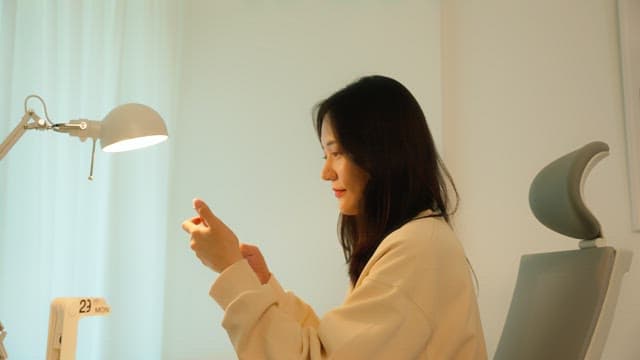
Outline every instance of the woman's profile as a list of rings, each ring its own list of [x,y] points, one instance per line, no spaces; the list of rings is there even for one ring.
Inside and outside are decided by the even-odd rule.
[[[450,224],[450,215],[457,202],[455,187],[437,152],[424,114],[414,96],[399,81],[383,76],[368,76],[355,81],[318,104],[315,110],[314,124],[325,158],[320,174],[336,197],[339,210],[338,235],[348,267],[351,286],[343,304],[319,318],[308,305],[292,293],[285,291],[269,270],[257,247],[241,243],[230,229],[216,217],[202,200],[193,200],[197,215],[181,224],[191,238],[191,247],[204,264],[220,274],[209,292],[225,312],[223,324],[240,359],[487,359],[476,297],[464,251]],[[456,195],[454,203],[449,199],[452,192]]]

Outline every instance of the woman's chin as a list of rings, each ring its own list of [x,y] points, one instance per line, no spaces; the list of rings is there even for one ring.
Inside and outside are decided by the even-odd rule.
[[[348,215],[350,216],[357,215],[358,212],[356,210],[350,209],[346,209],[340,208],[339,210],[341,215]]]

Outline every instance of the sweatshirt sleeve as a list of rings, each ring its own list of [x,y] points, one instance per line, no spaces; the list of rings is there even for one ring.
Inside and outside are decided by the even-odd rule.
[[[292,294],[284,292],[275,279],[262,286],[247,262],[243,260],[232,265],[221,274],[211,288],[210,294],[225,311],[223,324],[240,359],[342,359],[415,358],[423,347],[429,333],[427,322],[415,305],[398,288],[379,282],[372,278],[365,281],[350,294],[343,305],[329,312],[319,321],[309,306]]]

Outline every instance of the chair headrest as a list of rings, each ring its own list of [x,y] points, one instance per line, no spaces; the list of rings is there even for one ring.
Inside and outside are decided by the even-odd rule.
[[[588,174],[595,164],[609,154],[609,147],[606,143],[598,141],[586,145],[557,159],[542,169],[534,179],[530,187],[529,196],[530,207],[535,216],[542,224],[555,231],[570,237],[585,240],[591,240],[601,237],[601,228],[599,222],[585,205],[583,199],[583,185]]]

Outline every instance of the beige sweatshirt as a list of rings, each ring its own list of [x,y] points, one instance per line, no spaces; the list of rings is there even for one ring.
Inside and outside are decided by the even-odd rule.
[[[430,359],[434,360],[457,359],[486,359],[487,355],[474,289],[463,249],[448,224],[439,218],[423,218],[411,221],[385,238],[367,264],[358,281],[350,291],[342,305],[330,311],[319,320],[310,307],[290,292],[285,292],[273,276],[268,284],[262,285],[245,260],[237,262],[221,273],[211,288],[210,294],[225,311],[223,324],[240,359]]]

